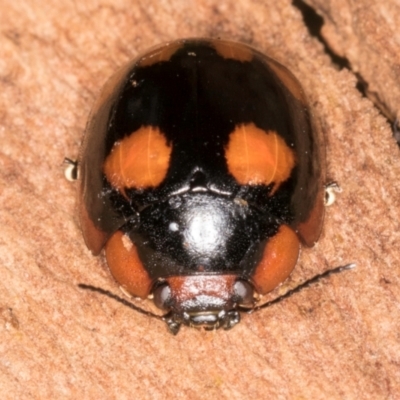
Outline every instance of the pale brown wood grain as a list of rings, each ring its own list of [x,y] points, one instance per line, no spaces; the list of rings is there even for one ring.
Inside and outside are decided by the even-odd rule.
[[[91,0],[75,1],[0,0],[0,216],[0,392],[3,399],[315,399],[391,399],[400,398],[400,299],[399,266],[400,220],[399,149],[392,138],[389,124],[373,105],[356,90],[354,72],[335,68],[320,42],[310,36],[299,11],[288,1],[249,1],[241,0],[165,1]],[[85,247],[76,217],[75,185],[63,180],[63,156],[76,157],[91,105],[104,82],[120,66],[144,50],[165,40],[195,36],[220,37],[239,40],[257,47],[287,65],[302,82],[327,142],[327,165],[329,178],[338,181],[344,192],[327,211],[323,235],[314,249],[304,250],[291,278],[273,296],[324,270],[351,262],[357,263],[357,269],[341,273],[273,307],[247,317],[231,331],[206,332],[184,329],[174,338],[160,322],[133,312],[112,300],[77,288],[80,281],[118,292],[102,258],[94,258]],[[399,51],[390,54],[369,35],[362,50],[364,55],[380,53],[381,59],[399,60]],[[399,92],[374,81],[375,88],[390,107],[400,103]],[[346,55],[358,50],[353,41],[346,41]],[[347,38],[346,27],[338,24],[337,35]],[[387,24],[388,34],[398,37],[395,25]],[[365,55],[357,70],[367,67],[368,59]],[[341,7],[341,2],[331,1],[332,7]],[[387,0],[386,7],[397,2]],[[381,18],[393,15],[386,11]]]

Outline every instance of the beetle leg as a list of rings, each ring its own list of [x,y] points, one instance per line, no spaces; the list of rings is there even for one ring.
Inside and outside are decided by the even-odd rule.
[[[79,175],[78,161],[65,157],[64,160],[65,167],[64,171],[64,175],[67,180],[72,182],[78,179]]]
[[[326,206],[330,206],[335,202],[336,198],[336,193],[341,193],[343,189],[339,186],[337,182],[333,181],[325,185],[325,204]]]

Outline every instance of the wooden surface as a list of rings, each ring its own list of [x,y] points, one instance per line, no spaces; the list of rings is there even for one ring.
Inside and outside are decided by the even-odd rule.
[[[328,399],[400,399],[400,266],[400,220],[399,149],[392,138],[390,126],[371,101],[360,95],[353,71],[336,69],[319,41],[310,36],[298,9],[288,1],[151,1],[105,0],[71,1],[0,0],[0,206],[0,391],[3,399]],[[77,222],[75,208],[75,185],[63,180],[63,157],[76,157],[90,107],[104,82],[116,69],[138,53],[165,40],[192,36],[233,38],[252,45],[284,62],[302,82],[327,140],[328,178],[338,181],[344,191],[327,211],[323,237],[314,249],[303,251],[299,264],[286,284],[274,292],[273,296],[328,268],[355,262],[358,268],[335,276],[269,309],[246,317],[234,330],[205,333],[185,328],[174,338],[161,323],[135,313],[110,299],[77,288],[79,282],[89,283],[118,293],[102,258],[93,258],[84,245]],[[367,69],[369,51],[391,65],[400,65],[399,29],[390,19],[398,20],[399,5],[387,0],[384,8],[377,6],[356,25],[364,27],[363,39],[343,41],[345,54],[364,54],[356,70]],[[390,86],[374,83],[374,90],[393,113],[400,103],[399,75],[390,75]],[[349,21],[336,19],[335,38],[349,38]],[[328,2],[333,11],[324,10],[326,19],[347,5],[337,1]],[[386,33],[369,29],[377,20]],[[389,73],[386,65],[374,75]]]
[[[400,118],[400,108],[399,104],[400,92],[400,61],[399,57],[400,43],[400,35],[398,17],[400,10],[400,1],[384,1],[380,2],[372,1],[326,0],[305,0],[309,5],[313,7],[314,11],[323,17],[325,22],[321,30],[321,36],[328,46],[337,56],[345,58],[349,63],[352,71],[356,73],[362,88],[371,99],[389,119]]]

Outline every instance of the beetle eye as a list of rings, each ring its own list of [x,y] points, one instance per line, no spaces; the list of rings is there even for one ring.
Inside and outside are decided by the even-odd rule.
[[[237,302],[238,303],[242,305],[248,305],[253,303],[253,296],[254,290],[251,284],[246,281],[242,280],[237,280],[239,281],[236,281],[233,287],[234,297]]]
[[[168,303],[171,298],[171,290],[169,285],[165,283],[156,288],[154,291],[154,296],[153,301],[156,306],[161,309],[168,309]]]

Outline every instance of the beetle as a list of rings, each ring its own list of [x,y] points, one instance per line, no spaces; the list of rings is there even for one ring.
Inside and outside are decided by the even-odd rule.
[[[240,321],[240,311],[255,309],[259,297],[273,290],[289,276],[296,264],[301,245],[312,247],[320,236],[324,218],[325,176],[323,140],[314,124],[303,89],[293,74],[283,65],[245,44],[224,40],[195,38],[173,41],[154,48],[135,59],[116,73],[105,85],[91,113],[78,161],[80,179],[79,210],[82,232],[88,248],[97,256],[104,249],[110,272],[123,289],[133,296],[153,299],[155,306],[167,312],[163,317],[172,333],[176,334],[181,325],[210,329],[231,328]],[[300,286],[304,287],[328,273],[324,273]]]

